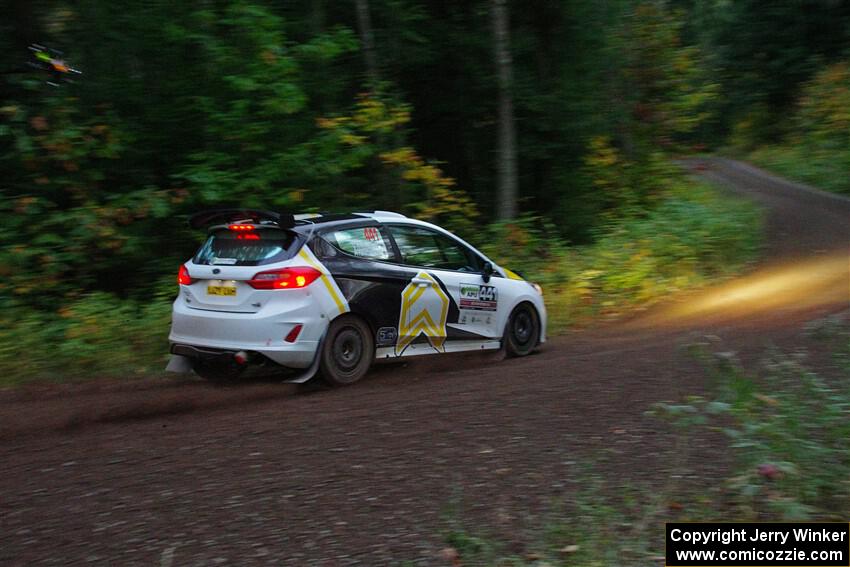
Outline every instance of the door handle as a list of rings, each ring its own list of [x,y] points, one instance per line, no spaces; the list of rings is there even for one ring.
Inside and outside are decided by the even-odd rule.
[[[431,280],[416,278],[414,278],[410,281],[415,284],[416,284],[420,287],[426,287],[432,284]]]

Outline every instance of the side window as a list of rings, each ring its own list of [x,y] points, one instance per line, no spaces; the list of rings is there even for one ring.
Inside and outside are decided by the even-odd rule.
[[[390,230],[399,248],[402,258],[402,264],[458,271],[479,272],[481,267],[479,258],[470,251],[466,247],[445,235],[422,227],[396,225],[390,226]]]
[[[391,248],[381,229],[377,227],[367,227],[351,228],[334,231],[325,235],[325,239],[337,248],[352,255],[367,259],[380,260],[388,260],[392,258]]]

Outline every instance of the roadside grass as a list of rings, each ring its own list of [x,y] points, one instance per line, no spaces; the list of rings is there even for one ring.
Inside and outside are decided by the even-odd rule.
[[[673,186],[652,210],[634,212],[600,230],[594,245],[571,247],[556,236],[557,231],[535,219],[526,218],[514,223],[490,225],[482,235],[483,250],[498,262],[543,285],[549,316],[549,334],[555,334],[599,316],[611,316],[655,301],[679,290],[696,287],[734,274],[756,256],[761,239],[760,216],[752,204],[728,197],[683,175],[674,179]],[[129,378],[160,374],[167,360],[171,302],[176,291],[172,277],[162,279],[144,299],[119,297],[101,292],[75,295],[56,311],[35,310],[8,302],[0,312],[0,386],[10,386],[33,381],[61,381],[100,378]]]
[[[748,160],[757,165],[787,178],[814,186],[824,190],[846,195],[850,195],[850,177],[846,174],[850,167],[850,151],[824,149],[812,150],[796,145],[767,146],[756,149],[747,156]]]
[[[155,290],[148,301],[124,299],[103,292],[86,294],[68,303],[56,312],[46,312],[22,308],[2,310],[0,316],[0,386],[14,386],[33,381],[60,382],[93,378],[131,378],[161,373],[168,359],[168,333],[170,322],[173,283],[170,278]]]
[[[611,481],[588,470],[575,483],[582,487],[568,500],[552,505],[537,530],[522,547],[522,551],[511,550],[517,546],[497,539],[483,530],[466,530],[458,520],[443,534],[446,547],[442,552],[443,558],[456,567],[484,566],[493,567],[553,567],[557,565],[580,565],[590,567],[640,565],[657,565],[664,549],[663,535],[659,537],[657,526],[665,521],[668,511],[669,495],[641,487],[626,486],[619,479]]]
[[[686,446],[697,432],[711,432],[725,438],[734,461],[726,479],[701,478],[682,486],[632,487],[623,475],[599,472],[620,469],[600,465],[598,459],[587,459],[594,464],[577,478],[576,491],[536,527],[521,553],[512,552],[506,542],[495,540],[480,528],[465,528],[462,520],[452,516],[443,538],[447,548],[443,553],[454,567],[482,565],[519,567],[663,565],[664,521],[845,521],[850,509],[850,347],[850,320],[833,316],[810,324],[806,332],[831,351],[831,367],[817,374],[806,366],[806,353],[769,351],[755,368],[745,368],[733,354],[712,341],[691,345],[692,352],[712,378],[711,394],[703,397],[690,397],[678,403],[657,403],[646,414],[664,422],[677,433],[677,446]]]

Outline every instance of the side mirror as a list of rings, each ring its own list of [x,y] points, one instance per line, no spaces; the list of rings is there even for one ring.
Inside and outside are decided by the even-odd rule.
[[[482,278],[485,283],[488,283],[494,271],[493,265],[489,262],[485,262],[482,269]]]

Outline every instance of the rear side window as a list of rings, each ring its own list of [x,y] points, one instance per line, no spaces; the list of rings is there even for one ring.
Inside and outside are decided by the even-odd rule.
[[[326,240],[339,249],[347,253],[358,257],[375,260],[390,260],[392,256],[390,245],[381,228],[372,226],[337,230],[323,236]]]
[[[297,252],[301,244],[301,240],[294,232],[268,227],[259,227],[252,231],[233,231],[226,229],[218,230],[211,234],[199,250],[193,260],[195,264],[251,266],[268,264],[278,262],[292,258]]]

